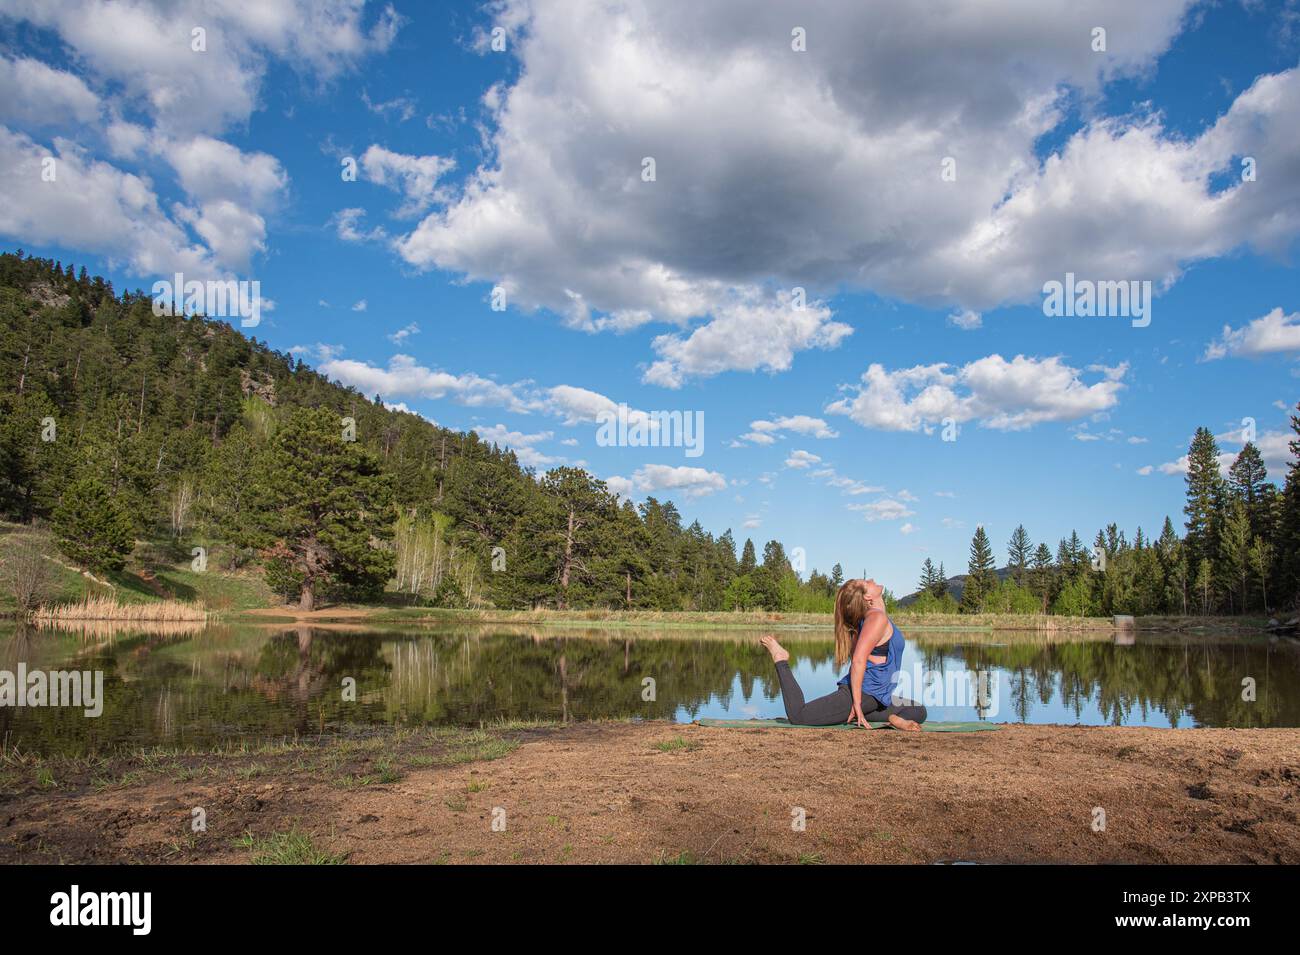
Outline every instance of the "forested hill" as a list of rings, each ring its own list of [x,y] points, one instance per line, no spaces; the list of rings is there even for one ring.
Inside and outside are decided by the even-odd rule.
[[[394,411],[217,320],[154,314],[151,297],[136,291],[116,295],[110,283],[50,260],[18,253],[1,255],[0,514],[14,522],[52,522],[64,552],[92,570],[120,567],[137,540],[167,538],[203,547],[217,567],[264,566],[275,589],[308,603],[323,596],[374,597],[384,586],[439,604],[488,603],[504,607],[621,607],[681,610],[748,608],[827,610],[835,581],[819,573],[798,581],[779,542],[768,542],[760,559],[748,540],[739,557],[730,530],[715,538],[696,522],[685,528],[674,504],[649,498],[639,506],[618,499],[582,468],[556,468],[541,476],[474,434],[443,429],[413,414]],[[355,438],[339,426],[352,418]]]

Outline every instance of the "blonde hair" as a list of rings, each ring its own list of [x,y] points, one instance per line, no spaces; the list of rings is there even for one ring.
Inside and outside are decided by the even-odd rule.
[[[868,603],[865,583],[860,580],[851,580],[843,584],[837,594],[835,602],[834,628],[835,634],[835,665],[838,670],[851,656],[853,643],[868,609]]]

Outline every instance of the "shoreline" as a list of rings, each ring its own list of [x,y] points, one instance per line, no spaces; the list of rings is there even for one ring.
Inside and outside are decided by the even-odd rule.
[[[996,732],[969,734],[846,733],[832,730],[723,729],[656,721],[503,726],[480,729],[388,729],[201,753],[149,749],[108,759],[36,758],[7,753],[0,767],[0,863],[219,863],[328,861],[358,863],[654,862],[861,863],[1009,862],[1016,863],[1299,863],[1300,859],[1300,729],[1165,729],[1005,724]],[[906,793],[884,815],[870,792],[900,788]],[[203,809],[206,831],[193,832],[194,809]],[[790,821],[801,811],[807,826],[798,832]],[[1106,815],[1104,832],[1094,828],[1098,808]]]
[[[829,632],[832,626],[831,614],[753,611],[734,612],[569,610],[451,610],[435,608],[399,608],[345,605],[303,612],[291,607],[268,607],[217,616],[222,622],[359,623],[428,625],[433,624],[512,624],[536,626],[598,626],[602,628],[723,629],[823,630]],[[1269,633],[1266,619],[1250,617],[1136,617],[1132,626],[1121,626],[1111,617],[1070,618],[1045,615],[912,615],[902,611],[890,616],[906,632],[967,632],[1020,631],[1046,633],[1195,632]]]

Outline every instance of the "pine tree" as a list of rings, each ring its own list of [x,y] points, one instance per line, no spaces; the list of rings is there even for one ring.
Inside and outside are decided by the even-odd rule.
[[[979,526],[971,541],[968,572],[963,589],[961,604],[962,611],[966,613],[977,613],[982,611],[985,602],[992,594],[998,583],[991,544],[983,527]]]
[[[943,562],[941,561],[939,566],[938,573],[934,586],[931,591],[935,597],[941,599],[948,595],[948,579]]]
[[[1249,567],[1260,590],[1261,605],[1265,613],[1269,612],[1268,597],[1268,584],[1272,571],[1274,549],[1272,544],[1263,540],[1257,539],[1252,543],[1248,556]]]
[[[927,557],[923,562],[920,579],[918,583],[918,592],[923,593],[932,592],[938,577],[938,571],[931,559]]]
[[[841,564],[837,562],[833,565],[830,577],[830,582],[833,590],[836,591],[844,584],[844,574]]]
[[[96,573],[121,570],[134,546],[133,523],[130,516],[110,494],[107,488],[98,478],[87,477],[70,484],[53,514],[53,528],[56,545],[72,561]]]
[[[1250,573],[1250,556],[1251,536],[1246,504],[1242,499],[1235,499],[1229,507],[1220,533],[1218,568],[1224,576],[1225,590],[1239,599],[1239,612],[1244,613],[1246,608]]]
[[[1275,590],[1280,604],[1293,606],[1300,601],[1300,403],[1296,413],[1291,416],[1291,427],[1294,435],[1288,444],[1291,455],[1280,503],[1275,538],[1279,557],[1277,570],[1278,578]]]
[[[1186,477],[1186,532],[1185,540],[1192,564],[1199,569],[1201,561],[1214,558],[1217,551],[1224,492],[1223,480],[1220,474],[1218,445],[1209,429],[1200,426],[1196,432],[1188,452],[1188,469]]]
[[[793,571],[786,555],[783,545],[777,539],[765,543],[762,566],[778,578]]]
[[[1189,572],[1185,546],[1178,536],[1170,518],[1166,516],[1161,534],[1155,545],[1161,574],[1163,581],[1161,608],[1167,613],[1187,614],[1189,596],[1188,585]]]
[[[282,582],[296,582],[300,609],[312,610],[321,591],[342,595],[373,596],[380,592],[394,570],[395,555],[384,546],[393,537],[393,491],[390,479],[380,472],[378,460],[355,443],[345,440],[337,417],[326,410],[293,409],[284,420],[257,465],[246,505],[248,536],[274,564],[275,574]]]
[[[1029,574],[1030,590],[1039,598],[1040,608],[1040,613],[1047,614],[1053,595],[1053,580],[1052,555],[1050,550],[1045,542],[1040,542],[1033,555]]]
[[[747,538],[743,547],[738,570],[739,575],[745,575],[752,574],[757,565],[756,551],[752,539]]]
[[[614,502],[603,481],[596,479],[580,468],[560,467],[547,472],[541,485],[552,505],[552,522],[542,535],[550,554],[554,569],[554,578],[559,588],[557,607],[561,609],[585,603],[586,599],[572,600],[575,592],[584,598],[588,595],[583,592],[595,583],[596,571],[595,557],[599,553],[600,527],[613,516]]]
[[[1023,525],[1018,525],[1012,535],[1008,544],[1009,567],[1012,579],[1019,585],[1023,585],[1026,569],[1030,561],[1033,549],[1028,535]]]

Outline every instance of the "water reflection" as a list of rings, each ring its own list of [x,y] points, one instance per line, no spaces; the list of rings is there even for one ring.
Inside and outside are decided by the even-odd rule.
[[[502,719],[582,720],[632,717],[687,720],[702,716],[769,717],[783,713],[769,658],[751,633],[640,630],[491,628],[413,632],[348,632],[302,627],[277,631],[251,627],[210,626],[199,633],[59,633],[11,627],[0,633],[0,669],[14,670],[20,659],[31,668],[104,670],[106,699],[102,718],[88,719],[73,710],[0,708],[0,738],[32,751],[84,753],[122,744],[207,746],[233,739],[259,739],[315,733],[347,724],[471,724]],[[1294,644],[1235,638],[1138,637],[1131,645],[1108,638],[1065,641],[970,633],[913,636],[903,666],[953,675],[992,672],[996,692],[987,707],[953,706],[932,710],[932,718],[1164,726],[1300,726],[1300,654]],[[783,634],[796,674],[808,695],[830,692],[835,680],[832,644],[819,635]],[[1254,680],[1254,701],[1244,699],[1243,680]]]

